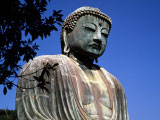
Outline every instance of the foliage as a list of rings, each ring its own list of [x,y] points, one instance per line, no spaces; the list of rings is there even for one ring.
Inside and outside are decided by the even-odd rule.
[[[53,65],[51,65],[48,63],[44,65],[44,67],[40,68],[37,70],[31,73],[27,74],[22,74],[19,76],[17,77],[23,77],[23,79],[31,81],[37,81],[37,85],[34,86],[29,88],[25,88],[21,86],[15,85],[16,86],[23,92],[23,89],[33,89],[37,87],[42,88],[40,89],[47,91],[45,92],[49,93],[49,91],[46,86],[48,86],[46,85],[51,83],[49,82],[48,82],[44,79],[46,79],[45,75],[47,75],[48,78],[50,76],[50,72],[52,69],[52,71],[56,70],[58,65],[60,64],[56,63]],[[26,79],[25,76],[34,75],[32,74],[36,73],[40,71],[42,71],[40,75],[38,76],[33,76],[33,79]]]
[[[16,120],[17,119],[16,115],[16,111],[14,110],[4,110],[0,109],[0,120]]]
[[[50,36],[50,32],[54,30],[56,31],[58,30],[55,25],[58,24],[59,26],[63,22],[62,17],[61,10],[58,11],[54,10],[52,16],[47,17],[43,17],[43,16],[46,11],[46,6],[49,4],[50,0],[24,0],[24,4],[19,0],[7,0],[3,1],[4,0],[0,1],[0,85],[3,85],[4,87],[3,93],[6,94],[8,89],[12,89],[14,80],[18,77],[17,71],[21,68],[21,65],[18,63],[22,58],[24,62],[27,62],[35,56],[39,46],[36,44],[35,40],[40,36],[42,40],[45,37]],[[12,80],[8,79],[11,77],[15,78]],[[23,33],[26,37],[22,38]],[[31,38],[27,37],[31,35]]]

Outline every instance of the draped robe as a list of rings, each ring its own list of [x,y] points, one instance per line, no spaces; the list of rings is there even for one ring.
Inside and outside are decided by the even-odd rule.
[[[80,67],[71,60],[71,59],[64,55],[47,55],[45,56],[40,56],[30,61],[26,64],[21,71],[19,80],[18,85],[23,88],[35,88],[33,89],[23,89],[23,92],[17,88],[16,101],[16,105],[17,115],[19,120],[93,120],[93,118],[86,112],[82,103],[82,100],[80,95],[81,93],[79,82],[83,79],[82,71]],[[112,113],[112,117],[108,120],[129,120],[128,114],[128,110],[126,101],[126,97],[123,89],[119,81],[112,75],[103,68],[96,69],[101,73],[104,78],[104,82],[108,90],[110,101]],[[34,79],[34,76],[40,76],[42,69],[48,62],[51,66],[57,63],[59,64],[55,70],[50,70],[50,76],[45,75],[45,81],[51,83],[47,85],[47,89],[50,91],[48,92],[38,87],[34,87],[39,83]]]

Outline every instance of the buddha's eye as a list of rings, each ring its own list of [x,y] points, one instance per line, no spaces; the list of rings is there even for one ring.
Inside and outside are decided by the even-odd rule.
[[[92,23],[87,23],[83,24],[83,26],[84,27],[86,31],[93,32],[97,31],[96,30],[96,26]]]
[[[105,33],[101,33],[103,36],[107,38],[108,36],[109,35]]]
[[[93,32],[95,32],[95,29],[94,29],[90,27],[86,27],[85,25],[85,30]]]
[[[106,29],[102,29],[101,32],[102,35],[107,38],[108,36],[108,30]]]

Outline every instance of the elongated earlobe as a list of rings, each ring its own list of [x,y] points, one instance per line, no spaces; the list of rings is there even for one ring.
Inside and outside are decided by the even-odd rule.
[[[64,46],[63,51],[65,55],[69,56],[70,50],[70,48],[68,42],[68,38],[66,30],[64,30],[63,34]]]
[[[68,56],[69,56],[70,50],[71,49],[67,46],[64,46],[64,54]]]

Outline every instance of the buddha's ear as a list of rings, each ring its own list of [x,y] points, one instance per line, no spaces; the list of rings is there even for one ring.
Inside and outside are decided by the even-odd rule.
[[[64,29],[63,34],[63,38],[64,46],[63,50],[64,54],[68,55],[70,51],[70,49],[68,41],[68,34],[66,29]]]

